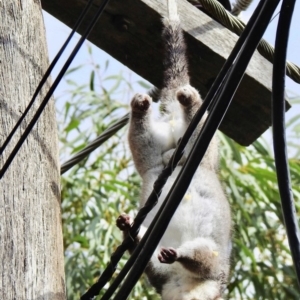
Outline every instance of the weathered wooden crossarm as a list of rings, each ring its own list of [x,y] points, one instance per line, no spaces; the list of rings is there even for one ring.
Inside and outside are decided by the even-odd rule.
[[[166,13],[166,2],[161,0],[111,0],[100,20],[91,34],[89,40],[135,72],[155,85],[160,86],[162,75],[163,44],[161,38],[161,32],[162,28],[161,19]],[[190,70],[193,85],[200,90],[202,96],[205,96],[209,88],[237,40],[237,36],[212,19],[185,0],[177,0],[182,26],[186,34],[186,39],[188,47]],[[271,91],[272,65],[258,53],[255,53],[249,66],[246,74],[236,94],[233,102],[220,128],[224,133],[243,145],[249,145],[261,135],[271,124]],[[87,1],[81,0],[42,0],[43,9],[67,25],[72,27]],[[88,21],[92,18],[94,12],[101,1],[99,0],[89,14]],[[79,32],[88,25],[86,20]]]

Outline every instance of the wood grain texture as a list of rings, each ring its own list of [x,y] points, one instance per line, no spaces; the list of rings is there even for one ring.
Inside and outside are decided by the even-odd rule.
[[[162,79],[162,68],[163,46],[161,38],[161,32],[162,28],[161,17],[166,15],[166,1],[158,0],[114,0],[110,2],[90,36],[89,40],[131,69],[155,85],[159,87]],[[233,47],[238,37],[185,0],[178,0],[179,12],[188,45],[190,72],[192,83],[200,92],[204,97]],[[227,115],[223,121],[220,129],[226,134],[243,145],[248,145],[260,136],[271,124],[271,83],[272,65],[256,52],[244,78],[235,96]],[[83,0],[42,0],[42,5],[44,9],[67,25],[72,27],[87,1]],[[97,0],[86,20],[91,19],[101,1]],[[82,33],[87,26],[87,20],[78,31]]]
[[[54,103],[52,99],[6,173],[0,182],[0,299],[11,300],[65,300],[65,285],[60,200],[58,145]],[[0,144],[2,145],[31,98],[48,64],[48,57],[45,39],[45,33],[40,2],[36,0],[6,0],[0,2]],[[23,130],[19,130],[10,145],[0,158],[1,168]],[[26,118],[23,129],[34,113],[30,113],[30,118]],[[42,96],[35,102],[40,103]]]

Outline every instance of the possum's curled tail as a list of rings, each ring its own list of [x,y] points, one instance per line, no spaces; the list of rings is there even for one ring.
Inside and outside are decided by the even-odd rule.
[[[188,67],[186,56],[186,46],[182,30],[180,26],[180,22],[179,17],[177,11],[176,0],[168,0],[168,17],[163,19],[164,28],[162,36],[165,41],[165,46],[164,73],[164,77],[163,88],[167,89],[171,89],[178,88],[184,85],[189,84]]]
[[[165,56],[163,62],[164,66],[163,83],[161,90],[155,89],[150,92],[150,94],[155,100],[161,98],[163,106],[169,101],[175,97],[175,90],[185,85],[189,84],[188,65],[186,57],[186,46],[178,15],[177,10],[176,0],[168,0],[168,16],[163,19],[164,28],[162,34],[165,46]]]

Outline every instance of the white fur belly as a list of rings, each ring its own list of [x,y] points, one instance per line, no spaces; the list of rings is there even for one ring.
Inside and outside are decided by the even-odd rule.
[[[173,136],[172,129],[169,123],[165,122],[156,122],[155,132],[152,134],[155,135],[155,140],[160,144],[163,151],[163,152],[173,148],[175,147],[175,141]]]
[[[151,126],[152,130],[152,135],[155,136],[155,140],[158,141],[164,151],[166,151],[175,148],[177,144],[179,139],[184,135],[187,126],[182,115],[181,107],[178,107],[179,103],[175,103],[172,112],[164,116],[162,120],[158,121],[155,121],[155,126]]]
[[[165,300],[188,300],[193,299],[197,300],[204,299],[215,299],[215,295],[219,294],[219,287],[217,281],[210,281],[200,282],[190,277],[182,277],[179,275],[177,275],[177,278],[172,278],[175,279],[165,285],[162,292],[162,298]]]
[[[193,188],[189,188],[181,202],[172,218],[166,231],[160,242],[161,246],[168,247],[172,247],[177,248],[185,242],[190,241],[199,237],[205,232],[205,236],[210,236],[212,230],[211,226],[206,225],[208,224],[212,224],[212,220],[213,216],[209,213],[203,213],[208,211],[203,207],[207,206],[207,200],[199,195]]]
[[[185,195],[178,207],[169,224],[168,227],[161,240],[159,246],[176,248],[186,241],[189,241],[199,237],[204,232],[208,236],[212,233],[212,227],[206,224],[212,224],[212,216],[207,208],[210,204],[210,199],[200,196],[193,186],[193,180],[192,183],[185,194]],[[158,203],[148,215],[143,224],[143,225],[148,228],[159,209],[168,193],[180,170],[180,168],[176,168],[172,176],[168,181],[163,190],[163,192],[159,199]]]

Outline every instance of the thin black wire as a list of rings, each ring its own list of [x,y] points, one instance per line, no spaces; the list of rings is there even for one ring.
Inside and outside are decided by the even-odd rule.
[[[1,147],[0,148],[0,155],[2,154],[12,138],[18,128],[28,113],[30,109],[34,103],[37,96],[40,91],[47,80],[53,69],[72,38],[75,33],[82,22],[85,16],[88,11],[94,0],[89,0],[89,1],[80,15],[73,28],[71,32],[63,45],[49,66],[41,80],[33,95],[31,100],[25,110],[8,136]]]
[[[291,185],[290,176],[287,153],[285,130],[285,83],[286,67],[285,67],[290,26],[294,8],[295,0],[284,0],[282,4],[276,35],[275,50],[273,73],[272,113],[273,123],[273,141],[274,151],[276,170],[283,214],[289,243],[299,285],[300,285],[300,236],[296,212]]]
[[[81,298],[81,300],[89,300],[98,294],[103,287],[111,278],[116,268],[116,264],[118,263],[117,257],[121,258],[123,254],[126,250],[125,247],[121,247],[123,243],[129,244],[129,239],[135,238],[142,223],[151,209],[156,205],[159,196],[166,180],[171,175],[172,171],[176,166],[181,157],[178,153],[183,153],[184,148],[197,125],[200,121],[211,102],[213,98],[218,92],[222,83],[232,64],[236,58],[254,23],[263,4],[261,1],[253,14],[231,53],[211,87],[200,108],[189,125],[187,130],[170,160],[168,165],[158,179],[154,184],[154,189],[147,200],[145,206],[140,210],[135,219],[129,235],[117,249],[112,256],[110,262],[98,280]],[[134,262],[140,250],[143,247],[144,239],[138,245],[121,271],[101,299],[104,300],[109,299],[124,278]],[[165,202],[161,206],[160,211],[163,209]],[[145,235],[151,231],[150,227]],[[118,253],[122,251],[123,253]]]
[[[21,136],[18,142],[14,148],[12,152],[6,161],[0,172],[0,179],[2,178],[19,150],[24,142],[37,121],[43,111],[54,91],[76,55],[83,43],[95,25],[100,16],[103,11],[109,0],[103,0],[91,22],[86,30],[76,45],[74,49],[70,55],[68,59],[62,68],[56,79],[50,88],[31,121],[28,125],[24,132]]]
[[[212,111],[209,115],[193,148],[187,160],[179,174],[172,188],[166,198],[167,203],[152,230],[141,251],[123,284],[114,298],[116,300],[123,300],[127,298],[131,290],[143,272],[155,249],[166,229],[171,218],[184,195],[193,175],[197,168],[207,148],[210,141],[226,112],[239,83],[254,52],[278,4],[279,0],[266,0],[262,9],[242,49],[231,70],[222,90]]]
[[[71,168],[85,158],[92,152],[99,147],[107,140],[119,130],[125,126],[128,122],[129,118],[129,114],[127,114],[122,117],[119,120],[104,131],[94,140],[90,143],[82,150],[77,153],[67,161],[61,165],[61,175],[68,171]]]

